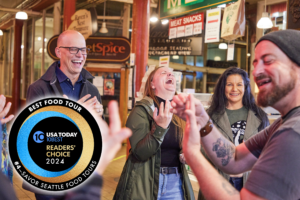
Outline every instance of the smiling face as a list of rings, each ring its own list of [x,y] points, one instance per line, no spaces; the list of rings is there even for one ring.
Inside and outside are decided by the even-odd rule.
[[[272,106],[279,101],[294,89],[296,84],[297,78],[296,66],[276,45],[269,41],[265,40],[260,42],[256,47],[255,52],[255,58],[253,62],[254,68],[253,73],[254,79],[259,89],[258,98],[258,104],[264,107],[268,106]]]
[[[79,33],[78,32],[69,30],[64,32],[59,36],[56,49],[56,54],[60,59],[61,65],[60,63],[60,68],[65,74],[67,77],[72,78],[69,76],[78,76],[79,78],[79,75],[85,63],[86,59],[86,55],[83,55],[80,50],[77,54],[72,54],[70,53],[68,48],[59,48],[60,46],[67,47],[76,47],[81,48],[86,47],[86,43],[84,37]]]
[[[176,82],[175,78],[173,74],[173,70],[171,68],[163,67],[161,68],[159,68],[155,73],[152,80],[151,85],[152,89],[154,89],[155,93],[155,95],[160,97],[164,99],[169,99],[170,94],[173,97],[175,93],[176,89]]]
[[[242,77],[238,74],[232,74],[227,77],[225,89],[225,95],[228,101],[228,104],[233,105],[239,104],[242,105],[242,100],[244,95],[245,89],[245,85]]]

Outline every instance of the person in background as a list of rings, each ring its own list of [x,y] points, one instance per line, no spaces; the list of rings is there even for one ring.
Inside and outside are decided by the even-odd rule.
[[[42,98],[56,96],[63,97],[61,96],[67,97],[84,105],[85,107],[90,106],[101,116],[103,115],[103,107],[101,104],[101,97],[97,88],[90,82],[87,80],[95,78],[87,71],[83,67],[89,50],[86,46],[85,40],[81,33],[73,30],[67,30],[60,34],[57,40],[57,46],[55,50],[56,55],[60,60],[53,63],[48,69],[42,77],[30,85],[27,92],[26,101],[27,104],[31,103]]]
[[[4,95],[0,95],[0,110],[2,111],[0,114],[0,121],[2,125],[1,124],[0,137],[0,153],[1,151],[0,158],[0,168],[2,172],[10,181],[12,184],[13,173],[12,164],[11,166],[10,159],[8,153],[8,145],[7,141],[8,137],[7,128],[7,123],[11,121],[12,120],[14,116],[12,115],[7,116],[9,117],[4,118],[7,114],[11,106],[11,104],[10,102],[5,105],[6,101],[6,97]]]
[[[57,46],[55,50],[56,55],[60,60],[53,63],[42,77],[29,86],[26,99],[27,104],[31,103],[42,98],[56,96],[69,98],[81,104],[88,109],[93,108],[99,116],[103,116],[103,107],[101,104],[101,98],[98,89],[87,79],[92,79],[94,78],[87,70],[83,69],[89,49],[86,46],[85,40],[81,33],[73,30],[67,30],[60,34],[57,40]],[[37,200],[50,200],[53,196],[35,193]],[[32,192],[36,191],[27,183],[23,184],[23,188]]]
[[[122,173],[113,200],[150,199],[155,199],[162,200],[166,199],[187,200],[194,199],[193,190],[184,164],[180,162],[180,154],[182,147],[182,143],[184,122],[175,115],[170,114],[170,102],[175,94],[176,86],[176,81],[171,69],[166,67],[160,67],[151,72],[145,86],[144,98],[135,105],[128,118],[126,125],[132,130],[133,134],[130,138],[131,149],[130,154],[127,160]]]
[[[190,165],[198,181],[205,198],[210,199],[244,199],[259,200],[263,199],[282,200],[289,200],[300,199],[300,174],[299,172],[300,164],[299,160],[300,154],[300,59],[299,55],[300,49],[300,31],[294,30],[284,30],[273,32],[263,36],[257,43],[255,49],[255,57],[253,61],[254,70],[253,71],[254,80],[258,87],[259,91],[257,99],[258,105],[265,107],[271,106],[280,112],[281,116],[268,127],[236,147],[231,141],[227,140],[211,122],[200,101],[196,99],[191,95],[180,94],[173,98],[172,107],[172,112],[186,119],[186,127],[183,142],[183,149],[187,163]],[[223,171],[229,174],[239,174],[251,170],[248,180],[240,193],[212,167],[199,150],[202,146],[212,162]]]
[[[109,112],[109,118],[110,122],[109,127],[106,123],[92,107],[89,108],[89,110],[93,115],[97,122],[101,130],[103,144],[102,149],[102,155],[100,159],[99,163],[92,177],[88,180],[86,184],[80,186],[74,190],[68,192],[63,196],[60,197],[60,200],[97,200],[101,199],[101,189],[103,184],[102,175],[108,165],[115,156],[121,147],[122,141],[128,138],[131,134],[131,130],[127,128],[121,128],[121,123],[119,115],[118,106],[117,101],[111,101],[108,106]],[[8,179],[0,172],[0,199],[11,200],[17,200],[17,198],[13,188]],[[10,109],[11,103],[8,103],[4,108],[5,102],[5,97],[2,95],[0,95],[0,132],[2,123],[6,123],[11,120],[15,116],[11,115],[5,118]]]
[[[252,136],[265,128],[269,125],[269,121],[265,112],[255,104],[255,100],[251,92],[250,83],[247,72],[239,68],[234,67],[230,67],[221,75],[217,83],[207,112],[214,124],[223,135],[226,138],[232,142],[236,146],[237,146],[247,140]],[[229,175],[216,168],[222,176],[226,179],[239,191],[240,191],[245,183],[250,172],[247,172],[235,175]],[[200,190],[198,199],[204,199],[202,192]]]

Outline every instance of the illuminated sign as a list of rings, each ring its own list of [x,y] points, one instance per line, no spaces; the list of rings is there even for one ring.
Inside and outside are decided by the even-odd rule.
[[[187,14],[190,12],[208,9],[211,8],[219,6],[217,5],[226,4],[231,2],[235,2],[237,0],[159,0],[159,11],[160,19],[169,18],[182,15]]]
[[[86,41],[86,45],[90,50],[90,52],[88,53],[86,61],[89,62],[96,62],[117,63],[121,63],[125,62],[129,60],[130,54],[130,43],[128,39],[124,37],[104,37],[90,36]],[[55,60],[59,60],[55,53],[55,49],[57,45],[57,41],[58,35],[56,35],[51,38],[48,43],[47,47],[47,51],[50,57]]]

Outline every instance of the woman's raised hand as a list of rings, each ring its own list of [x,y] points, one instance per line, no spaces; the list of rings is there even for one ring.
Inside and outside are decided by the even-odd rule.
[[[163,102],[161,102],[159,110],[159,112],[157,115],[158,110],[156,107],[153,113],[153,118],[157,125],[165,129],[168,128],[169,125],[172,119],[173,113],[170,112],[170,109],[171,105],[169,101],[170,100],[166,100],[165,107]]]

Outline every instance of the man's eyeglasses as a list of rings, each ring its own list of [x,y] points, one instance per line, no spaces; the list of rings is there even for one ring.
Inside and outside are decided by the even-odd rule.
[[[73,47],[65,47],[61,46],[58,48],[65,48],[70,50],[68,51],[72,54],[77,54],[79,51],[80,50],[82,55],[87,55],[89,53],[90,49],[85,47],[81,48]]]

